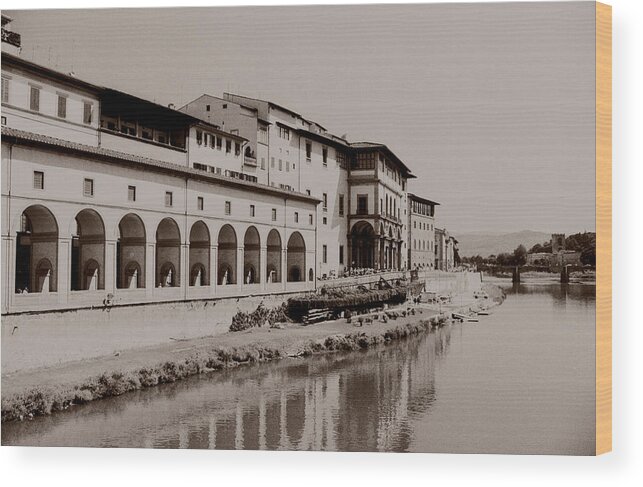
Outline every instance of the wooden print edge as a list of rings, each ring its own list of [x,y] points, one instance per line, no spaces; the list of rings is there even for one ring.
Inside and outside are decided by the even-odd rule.
[[[596,2],[596,68],[596,213],[596,349],[596,455],[612,451],[612,270],[611,266],[612,254],[612,209],[611,205],[612,163],[612,6]]]

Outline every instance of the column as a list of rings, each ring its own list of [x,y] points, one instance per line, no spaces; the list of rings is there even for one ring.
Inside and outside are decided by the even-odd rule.
[[[190,285],[189,278],[190,280],[189,257],[189,244],[184,243],[180,245],[180,254],[179,258],[180,266],[180,272],[179,270],[180,279],[179,284],[182,289],[182,293],[183,299],[186,299],[188,291]]]
[[[145,293],[148,300],[153,299],[155,289],[158,284],[156,281],[156,247],[155,243],[147,242],[145,245],[146,249],[145,256],[145,287],[146,291]]]
[[[373,263],[373,265],[374,269],[378,269],[381,267],[380,264],[379,260],[380,254],[380,240],[377,235],[374,239]]]
[[[218,279],[218,245],[210,245],[210,263],[209,276],[210,288],[209,297],[215,297],[217,293]]]
[[[106,240],[105,245],[104,279],[104,289],[106,294],[112,293],[113,294],[117,286],[116,282],[117,278],[116,273],[117,266],[116,259],[116,248],[117,242],[114,240]]]
[[[267,277],[268,279],[267,272],[267,246],[260,246],[259,269],[259,274],[260,288],[262,291],[266,291]]]
[[[244,250],[243,246],[238,246],[236,254],[237,258],[237,289],[241,292],[243,288],[245,282],[244,269]]]
[[[71,238],[58,238],[58,251],[56,267],[56,280],[57,278],[56,288],[59,304],[67,304],[69,300],[71,267],[70,263],[71,251]]]
[[[12,298],[15,293],[15,259],[16,237],[4,236],[2,238],[2,260],[1,260],[3,268],[2,297],[2,304],[1,309],[3,314],[9,312],[12,304]]]
[[[282,289],[284,292],[287,288],[287,277],[288,279],[287,272],[287,248],[282,248],[281,271],[282,280],[281,278],[282,285]]]

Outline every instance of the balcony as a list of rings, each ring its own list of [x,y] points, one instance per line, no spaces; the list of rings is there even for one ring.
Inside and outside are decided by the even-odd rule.
[[[245,155],[244,158],[244,164],[249,166],[256,167],[257,167],[257,159],[254,157],[250,157],[252,156]]]
[[[1,28],[1,38],[2,42],[5,42],[18,48],[22,47],[21,46],[21,38],[20,34]]]

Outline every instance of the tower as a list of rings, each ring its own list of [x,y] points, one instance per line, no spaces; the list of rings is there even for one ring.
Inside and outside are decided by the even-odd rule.
[[[562,250],[565,250],[565,234],[552,234],[551,242],[552,248],[552,253],[556,254],[557,253]]]

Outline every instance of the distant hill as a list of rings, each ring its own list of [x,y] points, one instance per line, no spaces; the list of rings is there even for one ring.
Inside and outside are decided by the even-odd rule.
[[[536,231],[524,230],[524,231],[502,234],[497,234],[478,232],[459,234],[454,235],[458,241],[459,256],[464,257],[469,257],[477,255],[484,257],[491,255],[496,255],[502,252],[511,252],[522,243],[529,250],[534,244],[547,242],[551,239],[551,234]]]

